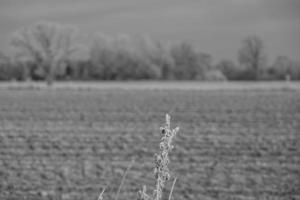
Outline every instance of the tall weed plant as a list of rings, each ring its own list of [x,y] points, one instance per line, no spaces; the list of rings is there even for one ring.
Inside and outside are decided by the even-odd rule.
[[[170,161],[169,158],[169,154],[174,147],[172,142],[179,130],[179,126],[174,129],[171,128],[171,118],[169,114],[166,114],[165,119],[165,126],[160,128],[161,134],[162,134],[161,141],[159,144],[159,152],[155,154],[154,159],[154,168],[155,188],[151,194],[147,194],[147,187],[144,185],[138,193],[137,200],[161,200],[162,198],[165,186],[165,183],[171,179],[171,175],[168,166]],[[122,186],[124,182],[125,177],[132,166],[132,162],[128,167],[124,174],[120,185],[117,193],[115,196],[115,200],[118,200],[120,191]],[[177,178],[175,177],[169,194],[168,199],[171,200],[174,188]],[[98,200],[104,200],[103,196],[105,189],[104,188],[98,198]]]

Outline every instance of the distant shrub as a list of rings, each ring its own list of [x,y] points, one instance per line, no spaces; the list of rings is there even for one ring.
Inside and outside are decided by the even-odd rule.
[[[12,75],[10,72],[10,66],[6,63],[0,63],[0,79],[1,81],[5,80],[9,80],[11,79],[11,75]]]
[[[291,80],[300,80],[300,63],[296,61],[291,60],[289,57],[285,56],[278,56],[272,66],[269,67],[266,71],[266,72],[270,79],[280,80],[284,80],[288,77],[290,77]]]
[[[19,65],[14,64],[10,62],[6,62],[8,63],[0,63],[0,81],[18,80],[23,80],[23,68]]]
[[[204,80],[207,81],[226,81],[227,79],[225,75],[219,70],[208,70],[210,71],[206,71],[204,75]]]
[[[94,72],[92,68],[91,62],[89,60],[85,60],[84,59],[80,60],[69,60],[67,63],[65,74],[65,79],[78,80],[88,80],[92,79],[93,75],[94,76],[98,74]]]
[[[215,67],[216,69],[221,71],[225,77],[229,80],[237,80],[241,69],[238,69],[238,68],[233,61],[229,60],[221,60]]]

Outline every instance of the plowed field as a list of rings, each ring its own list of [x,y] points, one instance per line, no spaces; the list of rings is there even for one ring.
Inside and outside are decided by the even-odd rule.
[[[104,194],[105,199],[111,199],[116,192],[128,164],[134,159],[135,163],[128,174],[121,192],[121,199],[136,199],[136,192],[145,184],[150,192],[154,185],[153,168],[153,154],[157,152],[160,139],[159,127],[163,125],[165,112],[172,116],[171,125],[181,127],[174,143],[175,147],[170,156],[170,168],[174,176],[178,177],[174,192],[174,200],[187,199],[199,200],[204,199],[300,199],[300,91],[280,90],[232,90],[222,91],[166,90],[110,90],[106,89],[94,90],[16,90],[0,89],[0,199],[5,200],[69,199],[96,200],[103,187],[107,188]],[[171,182],[165,190],[169,190]]]

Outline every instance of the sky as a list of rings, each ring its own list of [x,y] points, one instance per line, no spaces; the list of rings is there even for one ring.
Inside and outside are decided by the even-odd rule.
[[[214,60],[228,59],[237,60],[237,53],[241,45],[241,41],[249,35],[256,35],[263,40],[268,59],[271,63],[279,55],[286,55],[295,60],[300,60],[300,0],[31,0],[30,0],[0,0],[0,51],[9,52],[10,39],[16,31],[40,21],[50,21],[77,26],[85,43],[98,34],[104,34],[117,35],[121,34],[138,35],[145,35],[157,40],[168,43],[186,41],[194,45],[196,49],[202,52],[211,54]]]

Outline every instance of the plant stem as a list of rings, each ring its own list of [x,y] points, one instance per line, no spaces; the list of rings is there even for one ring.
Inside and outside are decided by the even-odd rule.
[[[134,160],[132,160],[132,161],[128,166],[126,170],[127,171],[125,171],[120,184],[116,195],[115,198],[115,200],[117,200],[119,197],[120,192],[125,180],[125,178],[129,170],[130,170],[134,163]]]
[[[172,187],[170,192],[168,200],[171,200],[172,196],[172,195],[174,188],[177,178],[176,176],[175,179],[173,181]]]

